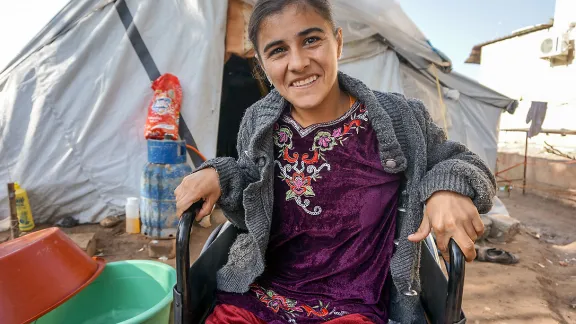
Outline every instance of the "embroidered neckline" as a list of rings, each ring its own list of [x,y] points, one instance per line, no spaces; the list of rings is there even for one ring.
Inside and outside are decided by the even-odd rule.
[[[337,120],[328,123],[318,124],[299,131],[310,132],[327,125],[340,124],[342,118],[350,118],[350,122],[337,126],[333,126],[334,129],[324,128],[320,129],[316,132],[310,149],[306,152],[293,151],[293,132],[290,125],[299,132],[296,125],[287,120],[287,125],[274,124],[274,144],[278,149],[278,154],[274,162],[279,168],[280,173],[278,177],[287,184],[289,188],[286,193],[285,201],[294,201],[307,214],[316,216],[322,214],[322,207],[318,205],[310,208],[311,200],[316,195],[313,189],[314,183],[322,178],[323,170],[331,172],[331,165],[326,159],[325,154],[339,146],[343,146],[350,136],[366,128],[362,125],[368,121],[367,112],[364,105],[355,103],[345,115]]]
[[[290,124],[298,133],[302,138],[308,135],[319,128],[324,127],[329,127],[339,123],[348,118],[361,106],[359,100],[356,100],[349,110],[343,115],[337,119],[328,122],[320,123],[313,124],[307,127],[303,127],[288,114],[283,114],[281,119],[285,122]]]

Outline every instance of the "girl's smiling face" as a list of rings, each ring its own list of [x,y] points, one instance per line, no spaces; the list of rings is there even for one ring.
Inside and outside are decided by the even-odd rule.
[[[260,24],[257,43],[260,62],[271,82],[281,95],[293,105],[301,109],[308,109],[316,107],[321,104],[331,91],[337,86],[338,60],[342,50],[342,34],[341,29],[334,31],[332,24],[307,5],[295,4],[286,6],[281,12],[266,17]]]

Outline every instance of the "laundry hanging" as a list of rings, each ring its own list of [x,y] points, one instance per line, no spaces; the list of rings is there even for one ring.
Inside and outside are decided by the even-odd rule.
[[[528,137],[530,138],[539,134],[542,128],[543,123],[545,118],[548,104],[547,102],[543,102],[533,101],[527,115],[526,119],[526,123],[531,123],[530,128],[528,131]]]

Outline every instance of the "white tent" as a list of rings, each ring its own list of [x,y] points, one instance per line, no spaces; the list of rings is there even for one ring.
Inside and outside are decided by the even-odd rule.
[[[216,156],[224,66],[230,50],[234,41],[242,48],[249,49],[243,27],[236,39],[232,37],[232,16],[241,18],[233,23],[244,27],[253,1],[227,0],[180,0],[164,1],[140,0],[72,0],[22,51],[0,75],[0,183],[18,181],[28,192],[36,222],[52,222],[64,216],[73,216],[82,223],[97,221],[107,216],[122,214],[126,197],[138,195],[141,171],[146,161],[146,143],[143,136],[147,104],[151,97],[150,79],[159,73],[173,73],[180,79],[184,92],[181,124],[184,137],[208,157]],[[439,124],[446,120],[450,138],[464,142],[495,168],[498,120],[502,111],[515,105],[514,101],[450,71],[450,61],[432,46],[394,0],[334,0],[333,4],[339,25],[343,27],[346,43],[341,69],[378,90],[399,92],[423,100]],[[7,193],[0,192],[0,219],[8,215]],[[446,110],[441,105],[437,86],[439,84]],[[192,156],[190,163],[197,162],[197,156]]]

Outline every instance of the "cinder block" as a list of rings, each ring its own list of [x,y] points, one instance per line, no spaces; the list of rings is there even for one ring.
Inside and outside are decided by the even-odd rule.
[[[519,233],[520,227],[520,221],[512,217],[500,214],[490,214],[486,216],[492,221],[490,233],[488,238],[499,242],[509,242],[513,239],[515,235]]]
[[[75,234],[67,234],[69,238],[73,240],[77,245],[91,257],[95,255],[96,251],[96,244],[95,233],[79,233]]]
[[[148,254],[150,258],[156,258],[165,257],[169,259],[175,258],[176,250],[176,243],[175,245],[176,239],[170,239],[168,240],[152,240],[148,245]]]
[[[492,225],[493,223],[491,219],[485,215],[481,215],[481,219],[484,225],[484,231],[483,235],[478,238],[479,242],[481,240],[484,240],[488,238],[491,232]]]

